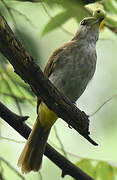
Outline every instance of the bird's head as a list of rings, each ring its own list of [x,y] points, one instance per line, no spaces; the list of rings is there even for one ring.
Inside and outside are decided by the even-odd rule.
[[[106,15],[105,14],[104,10],[100,9],[96,9],[94,12],[92,17],[88,17],[83,19],[80,23],[80,27],[76,35],[78,35],[76,36],[82,39],[93,40],[94,38],[95,42],[98,40],[99,32],[99,27],[101,23],[104,19]]]
[[[85,18],[81,21],[80,25],[85,26],[86,26],[89,27],[87,26],[93,27],[95,25],[99,26],[100,24],[104,19],[106,15],[103,9],[98,9],[94,11],[93,16],[94,17],[89,17]]]

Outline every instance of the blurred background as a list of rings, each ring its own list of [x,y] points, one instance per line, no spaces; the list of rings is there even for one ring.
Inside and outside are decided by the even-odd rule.
[[[99,145],[95,147],[77,133],[74,129],[70,129],[64,121],[60,119],[57,121],[52,129],[48,142],[60,152],[64,154],[65,151],[65,156],[74,163],[82,160],[82,158],[91,162],[97,163],[102,162],[106,162],[111,170],[111,176],[108,175],[109,169],[107,173],[108,179],[101,178],[104,180],[112,180],[117,179],[116,174],[112,175],[112,172],[117,172],[116,165],[117,167],[117,142],[116,144],[117,136],[117,81],[116,83],[117,75],[117,37],[116,32],[111,31],[108,27],[102,27],[99,40],[97,44],[97,54],[98,58],[96,71],[94,76],[82,96],[78,99],[77,104],[79,108],[87,113],[90,117],[90,128],[91,136]],[[56,5],[51,7],[47,4],[39,3],[21,2],[11,1],[10,3],[7,1],[0,1],[0,10],[7,20],[17,37],[22,42],[24,46],[30,53],[43,70],[52,52],[66,42],[69,41],[77,30],[80,19],[76,21],[77,18],[71,17],[64,21],[62,25],[52,29],[50,26],[47,27],[48,22],[52,22],[52,17],[54,17],[58,14],[63,11],[63,7]],[[22,175],[19,168],[17,166],[17,161],[26,140],[21,136],[3,120],[0,118],[0,170],[5,180],[9,180],[13,179],[17,180],[22,179],[31,180],[33,179],[38,180],[62,180],[61,175],[61,170],[48,159],[44,156],[42,167],[40,173],[31,173],[27,175]],[[33,124],[36,118],[36,98],[29,87],[14,73],[12,67],[5,58],[1,54],[0,59],[0,100],[15,113],[23,115],[27,115],[30,117],[27,122],[30,126]],[[97,7],[105,8],[109,18],[116,22],[117,16],[112,12],[108,10],[108,5],[96,3],[92,5],[88,5],[90,12]],[[116,30],[117,23],[115,26],[106,19],[106,23],[110,28],[111,24]],[[71,176],[66,176],[64,180],[71,180]],[[61,149],[60,140],[65,150]],[[101,109],[98,111],[96,110],[102,106]],[[57,137],[58,134],[59,140]]]

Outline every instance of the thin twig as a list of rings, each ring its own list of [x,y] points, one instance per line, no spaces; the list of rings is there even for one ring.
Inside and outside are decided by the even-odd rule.
[[[92,158],[88,158],[83,156],[84,157],[80,156],[79,156],[75,154],[65,150],[66,154],[67,154],[78,159],[87,159],[93,161],[100,161],[102,160]],[[23,143],[24,145],[25,141],[20,141],[10,138],[2,136],[0,136],[0,140],[1,139],[13,142],[14,143],[20,143],[18,144]],[[61,151],[62,153],[63,149],[62,148],[56,145],[55,146],[55,142],[54,144],[50,139],[49,142],[49,143],[57,149]],[[103,161],[104,161],[104,160],[103,159]]]
[[[0,94],[6,96],[8,96],[14,99],[16,99],[21,102],[27,101],[28,102],[33,105],[35,104],[34,100],[35,102],[35,99],[30,99],[25,97],[14,95],[16,94],[11,94],[3,92],[0,91]]]
[[[9,9],[23,17],[26,21],[34,27],[35,27],[35,26],[29,18],[24,14],[16,9],[15,9],[11,7],[9,7]]]
[[[61,147],[61,150],[66,158],[67,158],[67,154],[64,148],[64,146],[58,134],[58,132],[56,126],[54,124],[54,129],[56,137]]]
[[[25,143],[25,141],[19,141],[11,138],[3,137],[5,136],[0,136],[0,140],[1,139],[13,142],[18,143]]]
[[[11,87],[10,87],[9,83],[6,79],[5,77],[4,79],[4,74],[3,76],[1,72],[1,74],[2,78],[6,84],[6,85],[9,90],[9,91],[13,96],[14,94]],[[18,99],[14,99],[18,110],[20,114],[21,116],[22,114],[22,112]],[[4,71],[5,75],[6,75],[10,78],[9,76],[3,63],[1,63],[1,65]],[[11,80],[12,79],[10,79],[10,80]],[[17,87],[17,86],[16,85],[16,87]]]
[[[0,162],[0,180],[5,180],[4,175],[3,176],[4,169],[3,169],[1,161]]]
[[[4,0],[1,0],[2,3],[7,10],[10,16],[12,21],[13,21],[13,22],[16,27],[16,22],[12,13],[9,7]]]
[[[69,155],[75,158],[80,159],[85,159],[93,161],[103,161],[107,162],[108,161],[96,159],[92,158],[90,158],[83,156],[79,156],[76,154],[70,152],[66,150],[64,151],[68,154],[66,155]],[[55,142],[54,144],[50,139],[49,142],[52,146],[61,151],[62,151],[62,149],[56,145],[55,146]]]
[[[43,180],[43,178],[41,172],[39,170],[38,174],[39,176],[39,180]]]
[[[13,24],[15,28],[16,29],[17,29],[17,31],[18,34],[20,34],[19,30],[17,28],[17,25],[16,21],[13,14],[11,9],[4,0],[1,0],[1,1],[3,5],[6,9],[8,13],[11,18]]]
[[[55,18],[51,16],[46,7],[44,3],[43,2],[41,3],[44,10],[48,16],[55,24],[59,25],[59,22],[57,22],[53,19]],[[61,26],[59,26],[60,29],[67,34],[71,36],[73,36],[73,33],[72,33],[66,29]]]
[[[62,169],[63,175],[67,175],[67,174],[73,177],[78,180],[93,180],[92,178],[87,175],[77,167],[68,160],[62,155],[60,154],[48,144],[46,146],[45,152],[44,154],[60,168]],[[27,139],[31,131],[31,129],[22,121],[22,117],[21,117],[17,115],[11,111],[0,102],[0,117],[2,118],[12,127],[25,138]],[[24,119],[26,118],[25,116]]]
[[[89,115],[90,117],[93,116],[99,111],[103,108],[103,106],[113,99],[113,98],[117,96],[117,94],[116,94],[112,96],[105,101],[104,101],[102,105],[97,108],[96,111],[95,111],[91,114]]]
[[[110,30],[117,35],[117,28],[108,24],[105,22],[105,27],[106,27]]]
[[[25,99],[25,96],[17,84],[10,74],[8,73],[8,69],[7,71],[5,64],[4,66],[4,63],[1,63],[1,65],[5,73],[10,80],[15,86],[20,94],[22,95],[23,94],[23,98]],[[14,95],[14,97],[15,97],[15,96]],[[17,100],[18,100],[18,99],[17,98]]]
[[[65,150],[66,154],[67,154],[73,157],[80,159],[87,159],[93,161],[100,161],[102,160],[92,158],[88,158],[83,156],[84,157],[80,156],[79,156],[75,154]],[[16,143],[23,143],[24,145],[25,141],[20,141],[10,138],[2,136],[0,136],[0,140],[1,139],[9,141]],[[61,151],[62,153],[63,149],[62,148],[56,145],[54,144],[56,143],[54,143],[50,140],[49,139],[49,143],[57,149]],[[104,161],[104,160],[103,159],[103,161]]]
[[[12,170],[23,180],[25,180],[25,178],[12,166],[8,161],[1,157],[0,158],[1,162],[2,161]]]
[[[11,94],[14,95],[14,94],[8,82],[5,78],[3,74],[1,72],[0,74],[3,80],[6,85],[6,86]],[[20,114],[21,116],[22,114],[22,113],[19,103],[17,99],[13,99],[15,100],[15,103]]]

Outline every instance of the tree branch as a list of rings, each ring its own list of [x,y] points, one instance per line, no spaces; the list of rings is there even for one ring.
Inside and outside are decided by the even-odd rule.
[[[87,4],[94,3],[98,1],[102,1],[100,0],[80,0],[80,2],[84,4],[84,5]],[[37,0],[18,0],[16,1],[28,2],[26,1],[34,3],[39,3],[40,1],[40,3],[45,1]],[[79,0],[77,0],[78,1],[79,3]]]
[[[62,177],[66,176],[64,175],[69,175],[73,177],[77,180],[94,180],[86,174],[72,163],[59,153],[47,143],[46,147],[45,152],[44,154],[53,162],[60,168],[62,169]],[[11,111],[0,102],[0,117],[3,119],[12,127],[21,135],[26,139],[27,139],[31,131],[31,129],[23,122],[29,117],[27,116],[19,116]]]
[[[14,68],[16,73],[27,83],[29,84],[35,94],[52,110],[60,117],[65,121],[84,137],[91,143],[94,145],[98,145],[89,137],[89,120],[87,115],[73,104],[72,104],[68,98],[67,98],[61,93],[54,86],[43,73],[38,65],[36,64],[35,63],[33,59],[16,38],[2,15],[0,15],[0,50],[6,58],[7,58]]]
[[[117,35],[117,28],[105,22],[104,25],[106,27],[110,30]]]

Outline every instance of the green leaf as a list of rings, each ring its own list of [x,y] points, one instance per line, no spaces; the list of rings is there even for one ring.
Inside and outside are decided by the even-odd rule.
[[[82,0],[84,1],[80,0],[71,0],[73,1],[69,0],[50,0],[52,1],[48,0],[42,0],[42,2],[46,3],[51,7],[58,5],[57,6],[59,5],[65,8],[71,7],[75,5],[76,6],[78,7],[80,3],[81,4],[84,5],[98,1],[100,0]]]
[[[57,6],[61,6],[65,8],[65,9],[70,8],[73,6],[77,6],[78,8],[78,5],[82,3],[83,5],[82,1],[78,0],[71,0],[73,1],[69,0],[61,0],[63,1],[57,0],[50,0],[52,1],[48,0],[43,0],[43,2],[47,3],[50,7]]]
[[[14,0],[16,1],[27,2],[36,3],[37,1],[37,3],[42,1],[40,0]]]
[[[117,11],[117,7],[116,9],[117,3],[117,2],[112,0],[106,0],[108,1],[104,1],[103,5],[104,5],[105,10],[111,13],[115,13],[116,15]]]
[[[18,102],[22,103],[26,103],[28,102],[32,104],[34,104],[32,100],[33,96],[34,96],[29,86],[24,83],[25,82],[20,79],[22,78],[20,78],[14,73],[12,68],[7,67],[4,63],[1,63],[0,66],[1,64],[0,73],[0,98],[1,96],[4,100],[5,101],[14,102],[18,103]]]
[[[100,179],[101,180],[114,180],[114,171],[113,167],[106,162],[101,161],[100,160],[96,166],[96,180]]]
[[[42,37],[43,36],[53,30],[54,30],[59,27],[64,23],[70,18],[70,15],[68,11],[64,11],[58,14],[49,21],[46,25],[42,33]]]
[[[87,9],[80,5],[78,6],[71,6],[69,9],[58,14],[55,17],[51,18],[51,19],[46,25],[42,33],[42,37],[43,36],[51,31],[57,29],[55,28],[59,28],[62,25],[68,20],[71,18],[75,18],[77,21],[78,22],[79,22],[85,17],[89,16],[89,11],[88,13]]]
[[[117,167],[111,165],[107,162],[103,161],[99,161],[86,159],[83,159],[79,161],[76,163],[76,167],[77,166],[83,171],[91,177],[96,180],[115,180],[115,178],[117,174]]]
[[[80,22],[80,21],[86,17],[92,16],[91,15],[91,14],[85,7],[81,6],[77,7],[73,7],[73,9],[71,9],[72,15],[76,20],[79,24]]]
[[[92,165],[91,160],[87,159],[83,159],[79,161],[76,163],[76,167],[77,166],[81,169],[87,174],[91,177],[94,178],[95,178],[95,167]],[[105,180],[106,180],[106,179],[105,178]]]

